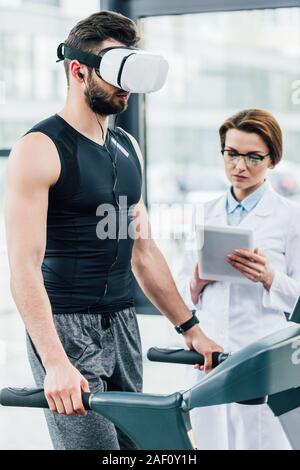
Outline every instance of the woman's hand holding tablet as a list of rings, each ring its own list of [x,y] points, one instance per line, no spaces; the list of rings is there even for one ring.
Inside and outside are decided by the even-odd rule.
[[[214,226],[208,225],[200,226],[196,227],[199,268],[199,278],[203,280],[208,279],[211,281],[229,281],[243,283],[247,283],[252,282],[242,272],[228,262],[228,254],[234,254],[234,250],[241,249],[254,253],[253,248],[253,232],[252,230],[234,226]],[[235,255],[239,254],[236,251]]]

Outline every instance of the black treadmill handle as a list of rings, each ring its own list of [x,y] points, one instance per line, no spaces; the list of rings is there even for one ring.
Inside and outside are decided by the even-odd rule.
[[[150,361],[172,363],[184,364],[193,365],[197,364],[204,365],[204,356],[195,351],[191,350],[186,350],[182,348],[177,349],[153,347],[148,350],[147,357]],[[229,355],[229,353],[212,352],[212,359],[213,367],[217,366],[226,359]]]
[[[13,388],[9,387],[1,390],[0,393],[0,404],[4,406],[24,407],[41,408],[49,408],[49,406],[44,393],[44,389],[40,388]],[[91,393],[83,392],[82,395],[82,399],[85,410],[91,410],[89,403]]]

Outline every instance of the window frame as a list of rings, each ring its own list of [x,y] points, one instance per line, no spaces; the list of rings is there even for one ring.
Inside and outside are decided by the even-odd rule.
[[[102,9],[116,11],[125,15],[132,19],[138,24],[141,19],[152,16],[174,15],[204,13],[213,12],[238,11],[300,7],[300,0],[184,0],[172,0],[172,3],[168,0],[101,0],[101,5]],[[143,95],[134,94],[131,97],[127,111],[118,117],[118,124],[135,137],[139,143],[144,157],[144,176],[143,195],[146,206],[148,206],[147,189],[147,154],[146,141],[145,104],[145,99]],[[148,314],[160,314],[160,312],[154,307],[143,293],[135,280],[134,289],[134,294],[137,310],[142,309],[139,313]]]
[[[265,9],[270,9],[300,7],[300,0],[184,0],[172,0],[172,3],[168,0],[101,0],[101,9],[115,11],[123,14],[131,18],[138,24],[141,19],[152,16],[191,14],[213,12],[238,11]],[[140,145],[144,158],[144,176],[143,195],[146,206],[148,206],[147,187],[147,159],[145,115],[144,111],[145,107],[145,100],[143,95],[134,94],[131,97],[127,111],[118,117],[118,125],[122,126],[137,139]]]

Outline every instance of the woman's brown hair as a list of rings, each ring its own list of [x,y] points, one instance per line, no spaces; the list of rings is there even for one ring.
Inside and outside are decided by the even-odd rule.
[[[222,150],[225,148],[226,133],[230,129],[236,129],[245,132],[258,134],[263,140],[268,147],[271,160],[274,166],[281,160],[283,148],[282,141],[282,131],[277,121],[271,113],[261,109],[248,109],[239,112],[228,118],[220,127],[219,132]]]

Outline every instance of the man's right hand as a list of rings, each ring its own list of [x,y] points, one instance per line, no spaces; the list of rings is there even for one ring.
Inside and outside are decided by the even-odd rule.
[[[45,395],[51,411],[61,414],[72,415],[79,415],[86,416],[87,413],[82,403],[81,392],[90,392],[88,382],[74,366],[67,360],[65,362],[51,366],[46,368],[46,375],[44,385]]]
[[[198,262],[195,266],[194,273],[192,278],[190,282],[190,290],[192,302],[193,302],[195,306],[198,302],[199,296],[207,284],[215,282],[210,280],[201,279],[199,275],[199,267]]]

